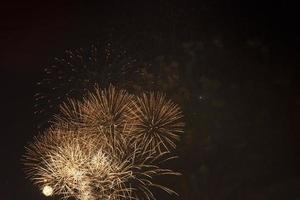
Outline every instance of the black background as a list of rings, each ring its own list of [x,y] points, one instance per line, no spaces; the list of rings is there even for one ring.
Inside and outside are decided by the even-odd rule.
[[[43,68],[54,56],[61,55],[65,49],[82,47],[87,45],[97,38],[104,38],[113,33],[112,39],[145,43],[145,48],[152,52],[150,38],[160,36],[171,41],[170,43],[161,43],[172,50],[172,41],[187,41],[210,40],[215,37],[220,38],[230,44],[238,45],[238,41],[253,39],[257,40],[267,45],[271,52],[270,64],[266,70],[266,82],[273,80],[281,73],[289,83],[280,88],[273,87],[278,95],[274,96],[283,99],[271,99],[270,104],[275,104],[269,112],[275,119],[273,123],[280,121],[284,124],[285,128],[273,141],[274,145],[262,142],[259,147],[264,146],[258,154],[266,155],[259,161],[262,166],[265,161],[272,160],[271,164],[256,170],[261,173],[256,180],[245,180],[242,185],[228,194],[225,188],[219,181],[224,174],[209,176],[205,187],[209,190],[201,191],[201,184],[196,184],[196,188],[191,188],[188,184],[180,191],[182,199],[300,199],[299,168],[298,160],[299,154],[299,99],[298,83],[296,79],[299,65],[299,51],[298,11],[296,6],[286,1],[237,1],[205,0],[203,1],[162,1],[156,2],[146,1],[142,2],[114,1],[91,3],[66,2],[38,3],[1,3],[0,45],[1,49],[0,60],[1,112],[0,147],[1,151],[0,164],[1,173],[0,186],[0,199],[45,199],[40,193],[29,181],[25,180],[20,160],[25,145],[37,133],[34,127],[33,108],[34,101],[33,95],[36,91],[36,82],[40,79]],[[187,171],[192,169],[201,153],[196,149],[186,160],[182,159],[180,165]],[[267,141],[274,133],[268,129],[264,135],[253,137],[258,141]],[[277,103],[281,104],[282,111],[276,112]],[[196,173],[193,178],[201,180],[204,178]],[[214,155],[216,160],[221,159],[222,153]],[[262,153],[269,147],[270,154]],[[174,185],[182,185],[186,184],[179,181]],[[255,109],[255,105],[249,105],[250,109]],[[244,157],[250,156],[244,153]]]

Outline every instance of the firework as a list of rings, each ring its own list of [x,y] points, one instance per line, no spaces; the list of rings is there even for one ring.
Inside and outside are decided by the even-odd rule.
[[[169,100],[167,100],[165,94],[151,92],[148,94],[144,93],[141,97],[137,97],[134,103],[135,107],[130,111],[135,115],[137,120],[134,121],[134,128],[131,133],[135,140],[146,149],[156,149],[160,152],[168,151],[172,148],[175,148],[175,141],[178,140],[180,135],[183,131],[184,124],[182,121],[183,116],[180,108],[176,104]]]
[[[114,137],[130,130],[130,125],[133,116],[131,116],[129,110],[132,106],[132,95],[130,95],[124,90],[117,90],[114,86],[110,85],[108,89],[100,90],[96,89],[94,93],[90,93],[85,100],[85,102],[82,108],[82,115],[84,119],[85,124],[95,131],[99,130]]]
[[[131,112],[133,105],[133,96],[128,94],[125,90],[115,88],[115,87],[111,85],[106,89],[102,90],[98,87],[94,90],[86,95],[83,101],[69,100],[65,103],[60,106],[60,114],[55,117],[56,121],[55,123],[62,127],[62,123],[69,128],[73,127],[74,131],[79,129],[90,134],[102,135],[103,140],[117,142],[129,132],[131,131],[133,127],[132,123],[135,117]]]
[[[87,134],[72,131],[66,132],[63,126],[64,131],[50,129],[47,133],[35,138],[35,141],[27,148],[27,152],[24,157],[25,159],[25,167],[27,175],[34,183],[40,187],[42,191],[46,196],[55,195],[59,195],[63,198],[74,197],[82,200],[87,199],[91,200],[102,199],[138,199],[146,197],[148,199],[156,199],[148,187],[158,187],[170,193],[175,193],[163,186],[152,183],[151,177],[161,175],[171,174],[175,175],[178,174],[166,169],[162,169],[153,164],[159,157],[152,154],[146,156],[137,148],[130,148],[122,149],[118,147],[111,149],[103,148],[101,139]]]
[[[151,187],[157,187],[171,194],[175,192],[164,186],[153,182],[153,177],[165,175],[179,175],[168,169],[163,169],[159,166],[160,162],[173,158],[168,155],[169,146],[174,147],[183,127],[181,111],[177,105],[166,99],[165,95],[158,93],[142,94],[141,98],[130,94],[126,91],[110,85],[107,89],[101,89],[97,87],[79,100],[69,100],[60,106],[60,112],[52,122],[51,127],[35,138],[33,143],[28,146],[24,158],[25,170],[28,177],[32,180],[34,184],[38,185],[46,196],[58,195],[64,198],[72,197],[82,200],[92,200],[109,199],[113,200],[128,199],[156,199],[151,191]]]

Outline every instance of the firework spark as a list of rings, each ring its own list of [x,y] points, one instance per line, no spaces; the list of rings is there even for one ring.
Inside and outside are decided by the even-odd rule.
[[[171,194],[176,193],[163,185],[153,183],[153,176],[170,175],[179,175],[168,169],[162,169],[159,165],[161,161],[171,159],[168,155],[169,146],[174,147],[183,127],[181,111],[177,105],[166,99],[165,95],[157,93],[143,94],[140,98],[129,94],[126,90],[118,89],[111,85],[106,89],[101,89],[97,87],[94,91],[89,93],[80,100],[70,100],[61,106],[61,111],[53,122],[52,126],[43,133],[35,138],[33,143],[28,146],[24,158],[26,174],[32,180],[34,184],[38,185],[46,196],[58,195],[63,198],[74,197],[81,200],[87,199],[92,200],[109,199],[113,200],[128,199],[156,199],[151,191],[151,187],[157,187]]]
[[[35,113],[39,123],[38,126],[44,128],[48,126],[47,122],[49,117],[58,112],[58,107],[69,98],[76,98],[81,97],[82,93],[87,92],[87,88],[92,88],[97,84],[106,87],[112,83],[127,88],[133,86],[133,81],[140,77],[140,73],[136,66],[142,66],[143,64],[138,62],[137,59],[133,58],[123,49],[110,43],[103,44],[96,44],[84,49],[83,48],[71,50],[66,50],[63,56],[55,58],[48,67],[45,68],[45,74],[43,79],[38,84],[39,92],[35,94],[35,98],[36,102],[35,107]]]

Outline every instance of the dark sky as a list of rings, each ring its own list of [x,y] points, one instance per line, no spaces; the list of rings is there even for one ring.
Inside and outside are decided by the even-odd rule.
[[[231,0],[225,1],[217,0],[187,1],[159,1],[155,3],[151,1],[129,3],[129,1],[110,1],[95,3],[74,3],[70,2],[64,3],[59,2],[51,3],[17,3],[9,2],[0,4],[1,9],[0,20],[0,37],[1,51],[0,57],[1,115],[1,137],[0,141],[1,162],[0,199],[6,200],[15,199],[39,199],[43,198],[37,189],[25,180],[21,167],[20,158],[24,151],[24,146],[37,133],[34,128],[33,107],[34,102],[33,95],[36,91],[35,83],[40,79],[43,68],[54,56],[61,55],[65,49],[76,48],[88,45],[99,38],[109,38],[109,40],[127,43],[133,41],[138,44],[143,43],[143,50],[148,49],[151,53],[151,39],[160,36],[168,39],[172,51],[172,40],[184,42],[188,41],[209,40],[215,37],[223,39],[230,43],[237,43],[242,40],[256,39],[268,45],[272,50],[272,55],[287,65],[285,70],[292,74],[297,72],[299,49],[299,34],[296,7],[287,1],[245,1]],[[293,105],[291,109],[299,109],[299,93],[294,93],[291,97]],[[292,134],[298,131],[298,127],[293,125],[291,129]],[[299,115],[297,111],[292,111],[294,121]],[[297,83],[293,82],[295,92],[298,87]],[[268,69],[271,77],[273,69]],[[212,195],[206,199],[215,199]],[[293,136],[296,141],[299,137]]]

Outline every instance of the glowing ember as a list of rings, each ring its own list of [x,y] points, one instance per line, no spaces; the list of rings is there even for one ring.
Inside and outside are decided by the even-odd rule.
[[[50,186],[46,185],[46,187],[45,185],[42,191],[42,193],[46,196],[51,196],[53,193],[53,188]]]

